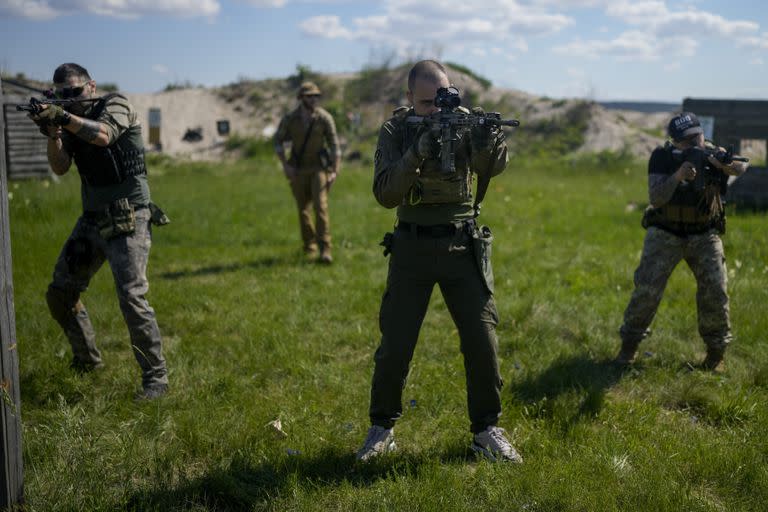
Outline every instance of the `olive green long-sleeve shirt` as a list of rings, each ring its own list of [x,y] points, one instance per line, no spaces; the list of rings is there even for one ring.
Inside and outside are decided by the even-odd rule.
[[[440,157],[420,159],[414,146],[416,140],[417,128],[407,125],[406,117],[413,115],[413,109],[396,111],[395,116],[384,123],[380,130],[375,158],[373,192],[378,202],[386,208],[398,207],[397,215],[400,220],[423,225],[444,224],[472,218],[474,214],[471,189],[473,173],[480,175],[490,172],[490,176],[496,176],[505,170],[508,160],[508,153],[503,133],[500,131],[487,149],[473,154],[467,132],[457,144],[455,155],[456,174],[446,177],[441,172]],[[435,183],[442,188],[456,191],[456,201],[418,202],[419,191]]]
[[[310,120],[305,120],[302,114],[302,107],[300,106],[293,111],[283,117],[273,138],[276,152],[283,153],[284,149],[283,145],[287,140],[291,142],[292,163],[300,169],[320,170],[321,166],[319,153],[323,148],[327,148],[330,158],[334,161],[339,155],[339,144],[333,117],[325,110],[319,107],[315,109],[312,115],[311,132],[307,139],[307,131],[310,127]],[[296,162],[296,153],[300,151],[305,138],[307,140],[300,162]]]

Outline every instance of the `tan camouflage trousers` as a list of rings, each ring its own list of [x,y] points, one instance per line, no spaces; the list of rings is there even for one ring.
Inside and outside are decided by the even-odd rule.
[[[327,173],[321,170],[300,169],[296,178],[290,185],[299,211],[299,221],[304,250],[308,252],[317,250],[319,245],[331,248],[330,221],[328,207],[328,186]],[[313,227],[312,212],[314,208],[315,222]]]
[[[624,322],[620,329],[621,340],[626,343],[638,343],[650,334],[649,327],[654,317],[671,273],[681,260],[685,260],[694,275],[697,285],[696,299],[698,318],[698,330],[705,344],[712,348],[725,348],[732,339],[729,317],[729,301],[727,293],[727,272],[723,245],[718,233],[714,230],[698,235],[679,237],[655,227],[649,227],[645,239],[641,261],[634,275],[635,289],[624,314]]]

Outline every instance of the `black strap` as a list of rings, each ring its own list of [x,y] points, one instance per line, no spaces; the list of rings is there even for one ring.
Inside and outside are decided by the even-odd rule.
[[[475,219],[479,215],[480,211],[480,204],[484,198],[487,192],[491,178],[491,174],[490,169],[486,173],[478,176],[476,196],[475,201],[473,206]]]
[[[303,154],[310,135],[316,118],[314,116],[311,121],[308,129],[305,135],[304,141],[296,154],[296,167],[299,168]]]

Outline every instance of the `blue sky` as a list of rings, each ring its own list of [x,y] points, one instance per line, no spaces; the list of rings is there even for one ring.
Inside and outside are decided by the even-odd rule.
[[[112,82],[128,93],[157,92],[173,81],[213,86],[222,85],[244,78],[284,77],[294,72],[299,62],[321,72],[347,72],[390,59],[398,60],[427,57],[462,63],[500,86],[552,97],[586,97],[598,100],[680,101],[683,97],[722,97],[768,99],[768,10],[764,1],[667,0],[479,0],[459,2],[440,0],[379,0],[375,2],[340,0],[0,0],[0,70],[49,81],[54,68],[63,62],[77,62],[85,66],[97,82]]]

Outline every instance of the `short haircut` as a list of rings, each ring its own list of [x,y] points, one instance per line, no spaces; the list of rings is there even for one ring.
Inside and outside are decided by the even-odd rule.
[[[447,79],[447,69],[441,64],[434,60],[423,60],[416,63],[411,69],[408,76],[408,87],[409,91],[413,91],[416,80],[428,80],[437,83],[444,75]]]
[[[53,83],[65,83],[67,79],[73,76],[84,78],[87,80],[92,80],[87,70],[83,67],[75,63],[65,63],[56,68],[53,77]]]

